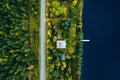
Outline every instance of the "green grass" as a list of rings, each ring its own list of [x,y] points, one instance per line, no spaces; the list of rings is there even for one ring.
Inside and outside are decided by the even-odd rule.
[[[38,0],[37,2],[36,5],[37,3],[36,10],[33,10],[30,14],[30,21],[29,19],[30,27],[31,41],[31,42],[34,55],[36,59],[36,61],[34,69],[32,75],[33,78],[34,76],[34,80],[39,80],[39,73],[40,75],[39,70],[39,65],[40,67],[39,62],[39,54],[40,50],[39,52],[40,47],[39,43],[40,45],[40,39],[39,35],[40,31],[39,33],[40,29],[39,31],[40,27],[40,3]]]

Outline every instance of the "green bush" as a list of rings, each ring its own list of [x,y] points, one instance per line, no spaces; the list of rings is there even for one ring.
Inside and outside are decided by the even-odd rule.
[[[81,7],[83,2],[81,1],[83,0],[63,0],[65,1],[57,0],[48,0],[48,2],[56,1],[62,4],[61,5],[61,6],[65,4],[68,12],[67,12],[65,17],[52,17],[54,18],[49,17],[47,18],[48,20],[46,23],[47,34],[46,35],[47,40],[46,41],[46,58],[47,70],[46,68],[47,76],[47,80],[80,80],[81,73],[82,59],[82,53],[83,45],[82,40],[81,42],[83,36],[82,27],[82,15],[80,15],[82,12],[82,7]],[[56,48],[56,44],[57,40],[66,40],[66,42],[67,44],[65,49],[60,49]],[[61,55],[65,55],[65,59],[63,60],[61,59]],[[58,39],[58,35],[59,33],[60,37]],[[49,8],[49,6],[46,7]]]

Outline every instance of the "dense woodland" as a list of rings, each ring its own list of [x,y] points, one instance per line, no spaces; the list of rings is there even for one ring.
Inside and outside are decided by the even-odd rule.
[[[39,80],[39,52],[40,46],[39,48],[40,40],[39,34],[40,24],[40,0],[0,0],[0,80]],[[82,12],[83,4],[82,0],[46,0],[46,52],[46,72],[47,80],[80,80],[82,61],[82,50],[83,44],[81,41],[83,37],[82,26]],[[56,46],[56,42],[58,39],[58,34],[60,34],[60,39],[65,39],[67,43],[67,45],[66,49],[57,49]],[[61,60],[60,55],[65,54],[65,60]]]

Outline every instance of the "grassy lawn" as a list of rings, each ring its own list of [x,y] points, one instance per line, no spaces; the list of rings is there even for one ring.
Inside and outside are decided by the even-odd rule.
[[[39,60],[39,54],[40,50],[39,52],[40,48],[40,35],[39,37],[40,29],[40,2],[39,1],[41,0],[38,0],[36,3],[36,10],[35,11],[33,10],[30,15],[30,22],[29,20],[30,26],[30,33],[31,37],[30,35],[31,39],[30,37],[31,41],[32,47],[34,54],[34,56],[32,57],[36,58],[36,62],[32,75],[33,78],[34,76],[34,80],[39,80],[39,73],[40,75],[39,70],[39,65],[40,67]]]

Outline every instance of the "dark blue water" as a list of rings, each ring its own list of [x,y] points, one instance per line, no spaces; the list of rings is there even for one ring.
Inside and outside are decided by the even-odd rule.
[[[120,80],[120,1],[118,0],[84,0],[83,18],[83,26],[84,38],[92,40],[88,43],[84,43],[83,64],[82,71],[82,75],[81,79],[84,80]]]

